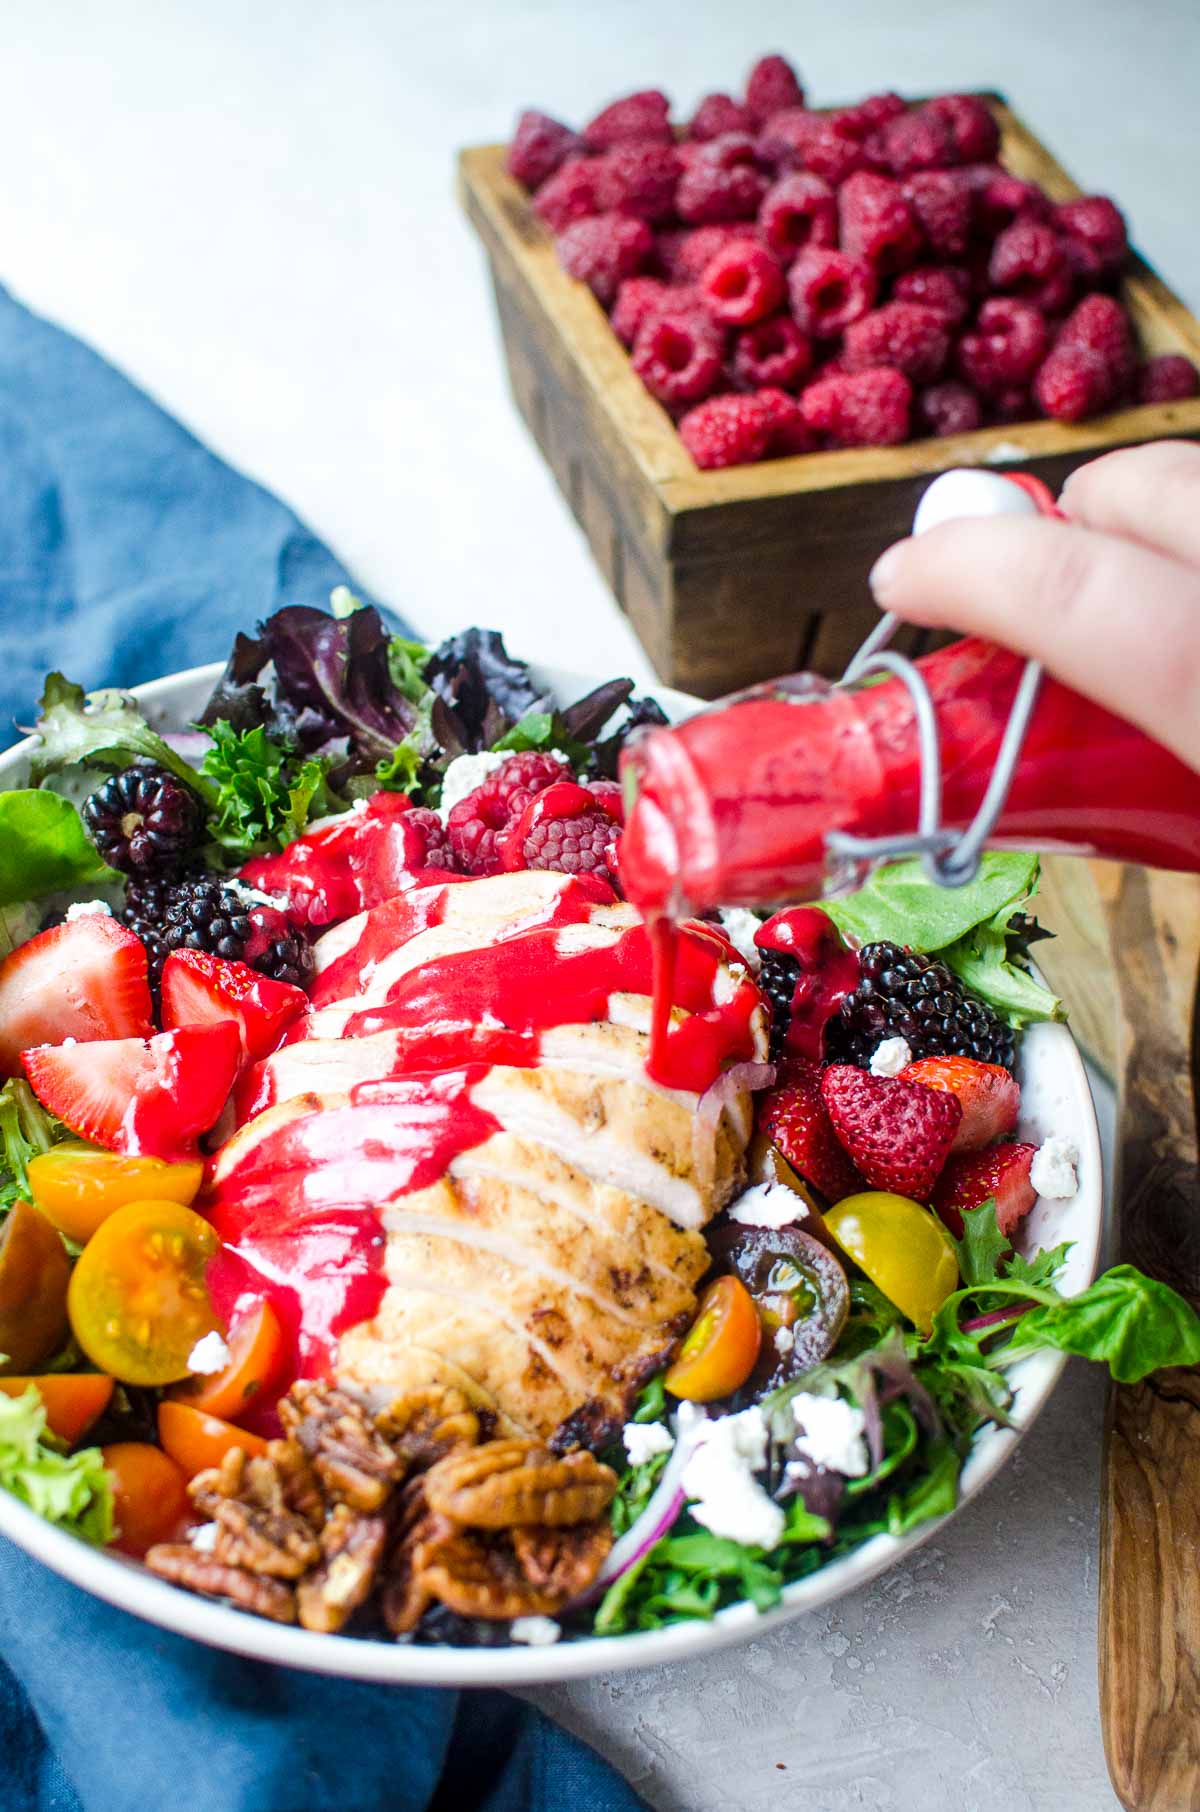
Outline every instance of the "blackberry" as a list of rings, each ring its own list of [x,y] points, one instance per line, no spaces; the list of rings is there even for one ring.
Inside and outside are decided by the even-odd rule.
[[[425,1612],[414,1633],[414,1641],[419,1644],[448,1644],[467,1647],[495,1647],[512,1645],[509,1622],[465,1617],[448,1609],[444,1604],[436,1603]]]
[[[129,875],[177,876],[203,835],[204,813],[200,800],[180,779],[150,761],[140,760],[105,782],[84,801],[81,813],[86,830],[99,853],[110,866]]]
[[[759,985],[769,1000],[771,1009],[770,1056],[773,1062],[782,1055],[791,1021],[792,1000],[800,971],[797,959],[781,951],[762,949]]]
[[[988,1005],[966,992],[961,982],[945,965],[928,956],[886,941],[865,945],[860,952],[861,981],[843,1001],[827,1029],[827,1053],[831,1061],[868,1067],[872,1053],[885,1037],[903,1037],[909,1045],[914,1059],[934,1055],[963,1055],[1011,1069],[1015,1054],[1014,1032]]]
[[[240,961],[275,980],[303,987],[312,976],[311,948],[278,907],[246,901],[242,893],[219,877],[200,875],[175,881],[143,880],[127,882],[123,921],[140,936],[147,950],[152,987],[157,985],[166,956],[174,950],[190,948],[205,951],[228,960]]]

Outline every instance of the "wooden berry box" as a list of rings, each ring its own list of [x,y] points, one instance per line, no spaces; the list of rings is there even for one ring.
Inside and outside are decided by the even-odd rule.
[[[918,496],[932,474],[961,464],[1021,465],[1057,488],[1073,467],[1107,449],[1166,436],[1200,437],[1200,399],[1130,408],[1073,426],[1051,421],[1019,423],[889,448],[816,453],[706,473],[695,468],[668,415],[643,387],[592,292],[559,268],[552,238],[505,167],[504,145],[465,149],[459,160],[460,198],[489,258],[513,394],[584,531],[598,563],[664,681],[709,698],[778,673],[807,668],[836,677],[877,617],[864,581],[882,547],[908,530]],[[1200,323],[1146,264],[1134,255],[1123,288],[1145,352],[1181,352],[1200,364]],[[1002,130],[1001,160],[1014,174],[1037,182],[1055,200],[1071,199],[1081,191],[998,96],[984,95]],[[924,632],[906,630],[897,645],[920,652]]]

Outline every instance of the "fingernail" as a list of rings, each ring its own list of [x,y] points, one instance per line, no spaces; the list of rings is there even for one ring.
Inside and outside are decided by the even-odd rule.
[[[891,546],[877,560],[873,566],[868,577],[868,584],[872,593],[877,600],[881,600],[895,580],[898,572],[900,561],[898,549]]]

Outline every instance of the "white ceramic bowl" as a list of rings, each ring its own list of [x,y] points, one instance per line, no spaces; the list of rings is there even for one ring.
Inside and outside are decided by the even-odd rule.
[[[408,1685],[520,1686],[690,1658],[729,1646],[853,1591],[905,1556],[942,1525],[931,1521],[903,1539],[882,1535],[785,1590],[781,1604],[762,1615],[747,1604],[732,1606],[709,1623],[683,1623],[661,1631],[563,1642],[547,1648],[453,1649],[317,1634],[274,1624],[197,1597],[154,1577],[136,1562],[95,1550],[40,1519],[8,1494],[0,1490],[0,1532],[64,1577],[114,1605],[182,1635],[262,1660],[328,1674]],[[1038,1142],[1052,1133],[1072,1139],[1080,1152],[1078,1195],[1066,1202],[1039,1201],[1025,1226],[1030,1247],[1074,1241],[1061,1281],[1068,1294],[1083,1288],[1095,1274],[1101,1237],[1103,1196],[1099,1136],[1087,1077],[1076,1045],[1064,1025],[1031,1027],[1021,1043],[1022,1138]],[[962,1475],[960,1503],[974,1497],[1005,1462],[1048,1399],[1065,1365],[1063,1356],[1047,1352],[1029,1356],[1008,1373],[1016,1391],[1013,1429],[987,1428],[978,1438]],[[201,708],[222,668],[215,664],[164,678],[136,689],[148,717],[159,729],[180,729]],[[589,689],[596,677],[535,665],[535,674],[565,704]],[[23,784],[26,778],[27,742],[0,755],[0,789]],[[672,716],[686,716],[699,702],[661,687],[656,694]]]

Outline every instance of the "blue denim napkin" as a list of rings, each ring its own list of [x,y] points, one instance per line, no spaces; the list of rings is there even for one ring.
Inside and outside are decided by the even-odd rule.
[[[0,1539],[0,1809],[7,1812],[356,1812],[634,1812],[643,1803],[598,1757],[532,1709],[500,1693],[387,1688],[315,1677],[244,1660],[172,1636],[88,1597]],[[60,666],[83,685],[128,684],[225,655],[234,635],[286,602],[321,606],[348,574],[281,502],[226,466],[102,359],[0,292],[0,747],[11,719],[30,724],[46,669]]]

